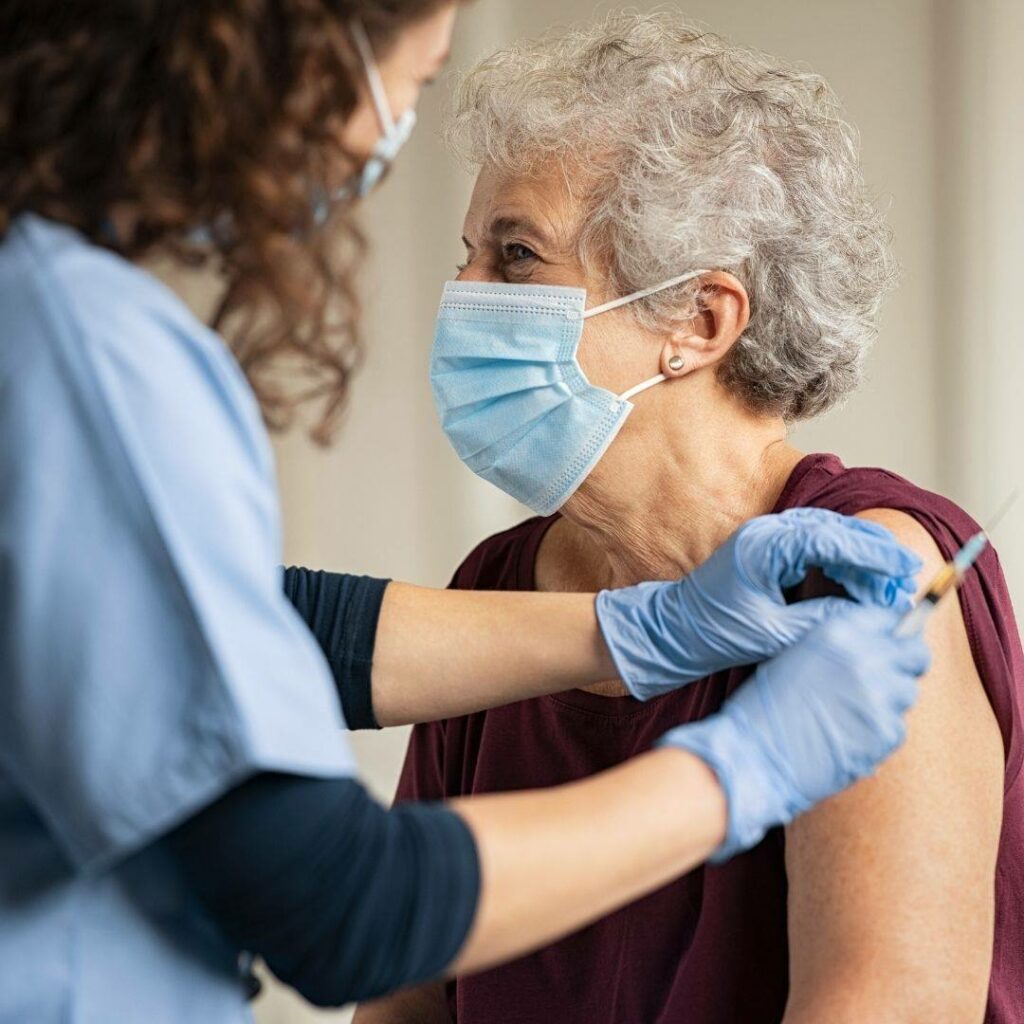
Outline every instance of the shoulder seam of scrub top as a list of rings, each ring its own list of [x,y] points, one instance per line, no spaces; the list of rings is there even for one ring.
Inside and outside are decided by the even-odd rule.
[[[121,463],[120,471],[125,477],[123,484],[134,490],[136,501],[142,504],[139,511],[148,521],[163,559],[170,569],[179,596],[184,600],[193,629],[200,641],[210,668],[223,680],[223,670],[215,650],[196,610],[196,605],[169,546],[149,495],[136,470],[131,454],[124,444],[108,404],[107,397],[98,379],[96,369],[88,352],[88,344],[79,345],[82,354],[81,365],[89,376],[91,413],[103,418],[108,436],[101,438],[102,450]],[[38,271],[54,285],[47,296],[41,296],[40,306],[45,316],[51,319],[61,350],[58,364],[62,373],[67,374],[69,367],[61,364],[63,360],[73,361],[74,357],[67,349],[71,340],[63,335],[64,329],[73,331],[79,341],[84,342],[86,337],[71,306],[66,300],[63,282],[46,261],[41,258],[28,231],[22,228],[21,233],[27,249]],[[236,725],[244,727],[245,723],[231,701],[224,700],[224,707],[231,712]],[[225,777],[221,792],[230,787],[232,780]],[[56,314],[58,310],[67,323],[61,324]],[[243,777],[239,772],[234,782]],[[33,287],[38,291],[36,283],[31,281]],[[241,750],[232,752],[237,757]]]

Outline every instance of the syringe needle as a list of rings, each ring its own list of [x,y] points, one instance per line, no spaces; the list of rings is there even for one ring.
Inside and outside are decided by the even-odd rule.
[[[1004,502],[998,511],[983,529],[986,534],[990,534],[1007,514],[1017,501],[1020,495],[1020,489],[1016,488]]]
[[[909,612],[904,616],[896,630],[896,635],[909,635],[922,629],[946,594],[956,589],[965,575],[974,564],[989,544],[988,535],[1002,520],[1018,499],[1020,491],[1015,489],[986,527],[968,540],[930,583],[926,591]]]

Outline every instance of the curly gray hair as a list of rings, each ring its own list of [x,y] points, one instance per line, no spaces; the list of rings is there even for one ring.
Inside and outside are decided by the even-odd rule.
[[[451,145],[468,163],[522,173],[553,157],[560,161],[571,185],[584,181],[588,211],[579,242],[582,257],[603,259],[612,289],[624,295],[698,267],[728,270],[743,283],[751,300],[751,323],[720,368],[721,379],[753,408],[795,420],[819,414],[847,396],[859,383],[864,355],[874,337],[881,298],[896,276],[888,229],[864,185],[855,130],[843,119],[835,93],[817,73],[692,28],[675,14],[615,14],[597,25],[499,51],[462,75],[446,131]],[[632,308],[649,327],[665,327],[691,316],[700,301],[700,284],[650,297]]]

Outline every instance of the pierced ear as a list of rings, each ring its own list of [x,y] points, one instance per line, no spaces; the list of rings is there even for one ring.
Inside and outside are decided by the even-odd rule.
[[[661,373],[668,378],[678,378],[693,372],[715,360],[712,344],[703,335],[705,324],[702,313],[683,326],[681,325],[664,343],[660,357]]]
[[[750,313],[749,299],[743,284],[733,274],[717,271],[703,277],[702,309],[685,326],[680,328],[665,344],[662,356],[662,372],[671,377],[681,376],[694,370],[719,363],[728,353],[747,327]]]
[[[668,342],[663,351],[661,361],[661,371],[667,378],[683,377],[692,367],[687,358],[673,342]]]

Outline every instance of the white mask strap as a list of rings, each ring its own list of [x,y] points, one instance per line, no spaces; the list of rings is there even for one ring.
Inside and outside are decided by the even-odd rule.
[[[687,282],[710,272],[703,269],[690,272],[657,285],[587,310],[582,313],[581,319],[587,319],[632,303],[652,295]]]
[[[350,32],[364,66],[371,95],[380,122],[385,135],[389,135],[394,131],[395,123],[390,104],[370,41],[361,21],[353,20],[350,24]]]
[[[637,395],[669,379],[665,374],[660,374],[630,389],[618,396],[621,401],[629,401]]]

